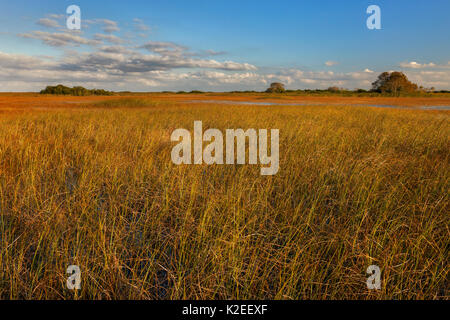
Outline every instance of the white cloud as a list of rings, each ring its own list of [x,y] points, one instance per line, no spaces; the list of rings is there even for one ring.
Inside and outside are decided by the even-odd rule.
[[[207,50],[206,50],[205,53],[205,55],[210,56],[218,56],[226,54],[226,52],[224,51]]]
[[[371,84],[376,78],[377,72],[367,68],[360,71],[348,72],[319,71],[299,69],[259,69],[251,63],[225,60],[217,57],[227,52],[210,50],[193,50],[181,44],[168,41],[151,41],[139,43],[134,34],[123,33],[120,37],[110,33],[120,30],[117,22],[106,19],[82,20],[87,25],[99,25],[105,33],[96,33],[88,37],[82,32],[74,32],[66,30],[55,32],[34,31],[19,35],[24,38],[41,40],[46,45],[61,49],[61,55],[49,57],[14,54],[0,53],[0,87],[2,91],[15,90],[19,91],[30,90],[39,90],[48,85],[62,83],[66,85],[78,85],[116,90],[144,91],[149,90],[187,90],[191,89],[210,90],[263,90],[272,82],[282,82],[290,89],[304,89],[325,88],[336,86],[352,89],[357,88],[370,88]],[[425,87],[433,87],[446,89],[450,88],[450,63],[441,65],[411,61],[399,64],[408,69],[407,76],[413,81]],[[48,15],[37,22],[41,25],[51,28],[58,28],[58,19],[63,19],[65,15]],[[130,28],[146,32],[150,29],[139,19],[134,19]],[[324,65],[331,67],[340,63],[328,60]],[[78,47],[83,44],[90,47]]]
[[[86,25],[101,25],[102,27],[103,32],[108,33],[118,32],[121,30],[118,26],[118,22],[112,20],[106,19],[97,19],[89,20],[87,19],[82,22]]]
[[[140,48],[144,48],[151,52],[152,52],[164,55],[174,55],[179,56],[183,55],[187,52],[188,48],[184,46],[179,45],[172,42],[171,42],[149,41],[140,47]]]
[[[42,18],[38,20],[37,23],[39,25],[50,28],[59,28],[61,27],[57,21],[53,19],[47,18]]]
[[[103,28],[102,30],[107,33],[111,33],[120,31],[120,29],[117,22],[107,19],[97,19],[96,21],[103,24]]]
[[[121,44],[125,42],[124,40],[114,35],[107,34],[109,35],[101,34],[95,34],[94,39],[100,41],[105,41],[116,44]]]
[[[337,61],[327,61],[326,60],[325,65],[329,67],[334,66],[340,63],[336,62]]]
[[[99,48],[100,51],[105,52],[113,53],[130,54],[134,52],[124,46],[120,45],[117,45],[113,46],[104,46]]]
[[[143,20],[136,18],[134,20],[133,18],[133,23],[136,30],[143,32],[147,32],[151,30],[150,27],[145,24]]]
[[[49,46],[60,47],[75,45],[97,45],[101,43],[100,41],[87,39],[77,35],[67,32],[56,33],[52,33],[40,31],[34,31],[30,33],[20,34],[18,35],[25,38],[36,39],[40,40]]]
[[[68,85],[81,85],[87,87],[96,87],[114,90],[188,90],[192,89],[209,90],[264,90],[270,82],[282,82],[290,89],[304,89],[327,88],[331,86],[337,86],[351,89],[358,88],[370,88],[371,84],[376,78],[377,72],[368,69],[354,72],[317,71],[296,69],[281,69],[276,72],[268,72],[258,71],[256,67],[248,63],[244,63],[187,57],[183,55],[177,56],[158,53],[143,54],[128,46],[116,45],[96,47],[94,52],[68,52],[59,59],[51,59],[20,54],[11,54],[0,52],[0,86],[3,91],[14,90],[39,90],[46,86],[61,83]],[[446,67],[441,69],[426,70],[422,69],[412,69],[406,73],[409,79],[422,86],[446,89],[450,88],[450,70]],[[173,43],[152,43],[151,49],[171,47],[184,48]]]
[[[96,87],[114,90],[133,90],[137,91],[156,90],[191,90],[195,89],[206,90],[264,90],[270,82],[284,82],[289,89],[305,88],[310,89],[337,86],[351,89],[358,88],[370,88],[371,83],[376,79],[376,73],[363,71],[338,73],[329,71],[315,71],[295,69],[282,69],[277,72],[265,73],[254,70],[246,70],[245,63],[227,62],[220,62],[212,60],[190,59],[176,59],[172,57],[137,53],[122,46],[105,46],[94,52],[65,56],[59,60],[51,60],[24,55],[0,53],[0,85],[4,91],[13,90],[19,91],[28,90],[38,91],[47,85],[54,85],[60,83],[73,86],[80,85],[87,87]],[[447,69],[430,71],[422,70],[414,70],[407,72],[407,76],[413,81],[425,87],[433,87],[446,89],[450,88],[450,73]]]
[[[17,70],[28,70],[26,71],[37,69],[51,69],[54,65],[54,63],[47,62],[47,60],[42,59],[22,54],[11,54],[5,53],[0,51],[0,66],[2,69]]]
[[[420,69],[423,68],[435,67],[436,66],[435,64],[431,62],[427,64],[421,64],[417,62],[413,61],[409,62],[404,62],[400,63],[400,66],[404,68]]]
[[[206,68],[218,69],[229,70],[233,70],[237,71],[244,70],[257,70],[256,66],[246,63],[238,63],[231,61],[219,62],[215,60],[199,60],[191,59],[186,62],[190,64],[195,67]]]
[[[63,14],[49,14],[48,17],[52,19],[61,19],[65,17],[65,15]]]

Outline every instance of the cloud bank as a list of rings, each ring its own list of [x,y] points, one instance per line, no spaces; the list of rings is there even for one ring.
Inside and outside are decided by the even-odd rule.
[[[222,58],[228,53],[207,48],[197,51],[193,51],[185,45],[169,41],[136,40],[135,34],[146,37],[151,33],[151,28],[138,18],[133,19],[128,25],[131,31],[125,32],[123,26],[115,21],[107,19],[96,19],[83,21],[89,31],[70,31],[63,28],[65,15],[50,14],[35,23],[45,29],[21,33],[18,37],[56,50],[61,53],[50,57],[38,56],[20,53],[15,54],[0,51],[0,85],[2,91],[38,91],[48,85],[64,84],[71,86],[80,85],[90,88],[102,88],[111,90],[149,91],[172,90],[191,90],[195,89],[217,91],[240,90],[264,90],[272,82],[282,82],[290,89],[304,89],[325,88],[336,86],[352,89],[357,88],[369,88],[379,73],[387,70],[373,70],[369,67],[360,71],[344,72],[325,71],[339,63],[332,60],[325,62],[324,70],[310,70],[279,68],[268,71],[263,67],[244,61],[234,61]],[[450,62],[441,65],[431,62],[406,61],[399,63],[398,68],[402,69],[412,81],[424,86],[446,89],[450,88]]]

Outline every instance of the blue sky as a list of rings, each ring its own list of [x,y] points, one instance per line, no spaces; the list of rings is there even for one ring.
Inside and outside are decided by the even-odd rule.
[[[450,89],[450,0],[332,1],[233,1],[148,1],[58,1],[2,1],[0,16],[0,73],[1,91],[39,90],[45,84],[85,85],[117,90],[142,90],[147,91],[170,90],[262,90],[273,80],[284,82],[288,88],[322,88],[335,85],[353,89],[357,87],[368,88],[380,71],[403,70],[411,79],[426,87]],[[71,3],[81,7],[82,28],[79,32],[65,29],[66,9]],[[374,4],[381,8],[381,30],[370,30],[366,27],[367,7]]]

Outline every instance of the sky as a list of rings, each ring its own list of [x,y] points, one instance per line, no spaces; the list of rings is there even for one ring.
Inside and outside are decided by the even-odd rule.
[[[450,0],[377,0],[317,1],[307,0],[277,1],[255,0],[164,1],[74,0],[70,1],[60,0],[37,1],[33,0],[0,0],[0,91],[38,91],[49,85],[61,84],[119,91],[203,90],[207,91],[264,90],[273,82],[283,82],[288,89],[310,89],[336,86],[351,89],[360,88],[369,89],[380,73],[386,71],[402,71],[414,82],[427,88],[450,89]],[[77,5],[81,12],[81,30],[69,30],[65,24],[69,15],[65,12],[69,5]],[[378,5],[381,11],[381,29],[368,29],[366,21],[372,15],[367,13],[369,5]]]

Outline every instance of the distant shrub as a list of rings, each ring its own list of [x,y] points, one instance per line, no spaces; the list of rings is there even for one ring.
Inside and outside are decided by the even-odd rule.
[[[327,90],[327,91],[332,92],[340,92],[345,90],[338,87],[334,86],[331,87],[330,86]]]
[[[82,96],[97,95],[106,96],[113,95],[113,92],[108,91],[101,89],[94,89],[90,90],[80,86],[72,87],[74,88],[67,87],[63,85],[59,85],[55,86],[48,86],[43,90],[40,91],[40,94],[64,95]]]
[[[270,86],[266,91],[268,93],[284,93],[286,90],[284,84],[276,82],[274,84],[273,82]]]

